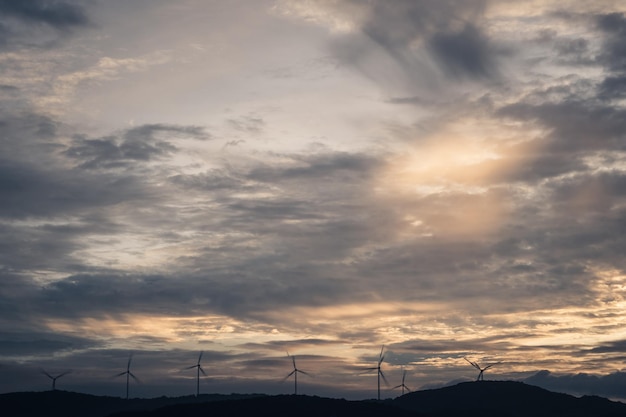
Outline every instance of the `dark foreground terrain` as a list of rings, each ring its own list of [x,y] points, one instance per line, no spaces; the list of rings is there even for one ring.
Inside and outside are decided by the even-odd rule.
[[[0,414],[9,417],[50,416],[77,417],[138,417],[247,416],[299,416],[420,417],[476,416],[487,417],[626,417],[626,404],[610,401],[604,398],[587,396],[580,398],[552,392],[519,382],[501,381],[482,381],[465,383],[443,388],[413,392],[392,400],[378,401],[355,401],[307,396],[284,395],[280,396],[250,395],[203,395],[198,398],[192,397],[141,399],[126,400],[112,397],[104,397],[61,391],[13,393],[0,395]]]

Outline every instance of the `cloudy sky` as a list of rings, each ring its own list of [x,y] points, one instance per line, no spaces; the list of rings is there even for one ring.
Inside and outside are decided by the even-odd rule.
[[[383,344],[387,353],[382,366],[391,386],[399,385],[403,366],[411,389],[474,379],[477,373],[463,358],[494,366],[485,378],[527,380],[556,390],[626,399],[626,55],[626,4],[619,0],[234,0],[230,1],[180,0],[0,0],[0,392],[50,389],[50,381],[43,373],[73,372],[56,382],[58,388],[96,394],[125,395],[125,378],[117,378],[133,351],[132,371],[142,382],[131,386],[133,396],[183,395],[195,393],[194,363],[204,350],[202,392],[292,393],[289,352],[312,377],[300,376],[300,393],[351,398],[374,398],[377,375],[363,370],[374,365]],[[386,388],[383,397],[399,394]]]

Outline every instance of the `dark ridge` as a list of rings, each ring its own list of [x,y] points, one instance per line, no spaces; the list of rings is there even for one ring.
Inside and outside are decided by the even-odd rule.
[[[3,415],[14,417],[48,416],[53,417],[182,417],[201,416],[222,417],[274,416],[381,417],[474,417],[626,417],[626,404],[595,396],[575,397],[570,395],[551,392],[541,388],[519,382],[501,381],[482,381],[465,383],[443,388],[412,392],[392,400],[378,401],[357,401],[297,395],[268,396],[260,394],[238,395],[207,395],[180,397],[162,397],[150,399],[124,399],[116,397],[95,396],[64,391],[28,392],[5,394],[0,395],[0,409]]]
[[[412,392],[392,401],[396,406],[434,416],[462,415],[467,416],[538,417],[603,417],[626,416],[626,404],[599,397],[585,397],[579,398],[566,394],[552,392],[539,387],[512,381],[482,381],[461,383],[453,386],[437,389]]]
[[[169,405],[177,405],[195,403],[206,403],[214,401],[232,401],[263,396],[263,394],[233,394],[229,395],[211,394],[204,394],[197,397],[193,396],[173,397],[161,397],[149,399],[142,399],[132,398],[128,400],[119,397],[97,396],[66,391],[56,390],[57,391],[34,392],[24,392],[0,394],[0,414],[12,417],[39,417],[43,416],[54,417],[106,417],[112,414],[127,411],[154,410]]]
[[[109,417],[174,417],[217,416],[294,417],[316,417],[323,416],[346,417],[427,417],[420,413],[408,410],[400,409],[389,403],[373,401],[355,401],[298,395],[281,395],[255,398],[237,401],[223,401],[200,404],[173,405],[151,411],[135,412],[125,412],[112,415]]]

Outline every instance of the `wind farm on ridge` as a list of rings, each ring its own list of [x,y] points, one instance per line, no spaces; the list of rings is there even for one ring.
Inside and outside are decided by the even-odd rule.
[[[401,376],[401,380],[399,384],[391,387],[383,369],[387,352],[383,344],[375,360],[375,366],[365,367],[354,375],[355,379],[376,373],[376,399],[380,401],[386,386],[389,397],[394,390],[400,389],[400,396],[412,391],[407,385],[407,370],[404,365],[400,365]],[[293,378],[293,394],[298,395],[302,393],[302,389],[299,385],[298,374],[311,378],[315,377],[310,372],[302,369],[297,365],[297,357],[287,352],[287,357],[290,361],[291,371],[279,381],[283,383]],[[211,378],[210,374],[206,372],[201,363],[204,355],[204,351],[200,351],[196,363],[190,366],[184,367],[179,370],[182,372],[195,369],[195,391],[194,395],[198,398],[201,394],[201,380]],[[133,362],[134,353],[130,353],[128,357],[125,370],[113,375],[112,378],[116,378],[121,376],[125,376],[125,393],[124,398],[128,399],[131,398],[131,382],[138,384],[142,383],[139,377],[131,371],[131,366]],[[475,382],[484,381],[484,372],[500,362],[495,363],[482,367],[476,362],[471,361],[464,357],[463,359],[480,372]],[[72,370],[65,371],[54,375],[42,369],[41,373],[49,378],[52,382],[52,391],[57,389],[56,384],[57,380],[73,372]]]

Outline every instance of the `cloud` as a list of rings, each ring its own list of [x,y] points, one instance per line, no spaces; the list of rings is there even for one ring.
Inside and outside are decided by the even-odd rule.
[[[492,55],[487,38],[482,34],[478,28],[468,23],[461,31],[450,33],[437,33],[429,40],[429,47],[433,52],[436,58],[448,73],[458,78],[465,76],[472,78],[486,78],[491,76],[496,67],[493,61]]]
[[[623,13],[611,13],[609,14],[601,15],[597,17],[597,24],[599,29],[605,36],[603,45],[603,49],[599,57],[600,62],[607,68],[610,73],[598,86],[598,93],[599,97],[605,100],[611,100],[618,99],[624,96],[626,92],[626,47],[624,47],[626,40],[626,18]]]
[[[0,0],[0,11],[6,15],[11,16],[31,22],[38,23],[44,23],[54,27],[62,29],[68,27],[86,25],[89,21],[81,7],[73,3],[62,1],[38,0],[34,0],[26,2],[16,2],[9,0]]]
[[[82,162],[80,166],[87,169],[110,168],[117,168],[131,166],[139,162],[145,162],[170,156],[178,149],[171,143],[180,138],[206,139],[207,135],[203,128],[194,126],[179,126],[160,124],[150,124],[129,129],[117,135],[95,139],[88,139],[82,136],[75,136],[74,144],[65,151],[66,155]],[[161,139],[164,135],[166,139]]]
[[[616,341],[613,341],[593,348],[587,351],[590,353],[622,353],[626,352],[626,340],[620,340]]]
[[[235,118],[227,119],[227,123],[235,130],[243,133],[256,134],[260,133],[263,129],[265,125],[264,119],[250,115],[247,116],[244,116],[234,119]]]
[[[606,36],[603,47],[605,47],[600,58],[602,63],[606,65],[611,70],[617,72],[622,72],[626,71],[626,18],[623,13],[615,12],[598,16],[597,21],[598,27]]]
[[[61,354],[65,351],[72,351],[95,347],[100,345],[93,340],[56,334],[52,333],[46,334],[30,332],[18,333],[10,333],[4,332],[0,334],[0,352],[5,359],[13,357],[19,357],[35,355],[46,355]]]
[[[626,399],[622,388],[626,382],[626,373],[622,372],[616,372],[606,375],[599,376],[591,374],[582,373],[565,375],[554,375],[550,371],[544,370],[524,380],[525,383],[538,386],[553,391],[560,392],[564,392],[576,395],[596,395],[616,399],[622,401]]]
[[[41,46],[45,46],[55,41],[58,36],[68,32],[72,29],[91,26],[92,23],[83,7],[73,2],[65,1],[42,0],[22,1],[0,0],[0,30],[3,34],[0,46],[4,49],[11,49],[23,44]]]
[[[553,151],[567,152],[573,154],[583,151],[591,151],[603,149],[624,150],[624,145],[621,140],[626,124],[626,110],[620,108],[587,101],[571,100],[567,100],[560,102],[546,102],[537,104],[523,103],[517,103],[505,106],[499,110],[499,115],[515,118],[522,121],[531,122],[538,122],[549,130],[547,149]]]
[[[384,85],[394,84],[389,80],[401,76],[410,90],[441,84],[441,74],[437,69],[443,70],[447,78],[458,80],[488,80],[498,77],[498,49],[480,24],[487,4],[483,0],[472,1],[448,0],[435,3],[426,1],[397,1],[392,4],[382,1],[364,3],[352,2],[339,2],[334,6],[344,11],[358,5],[363,9],[359,15],[366,16],[359,21],[359,26],[363,34],[382,50],[384,55],[377,55],[369,45],[351,34],[339,38],[333,49],[346,63],[354,66],[371,78]]]

